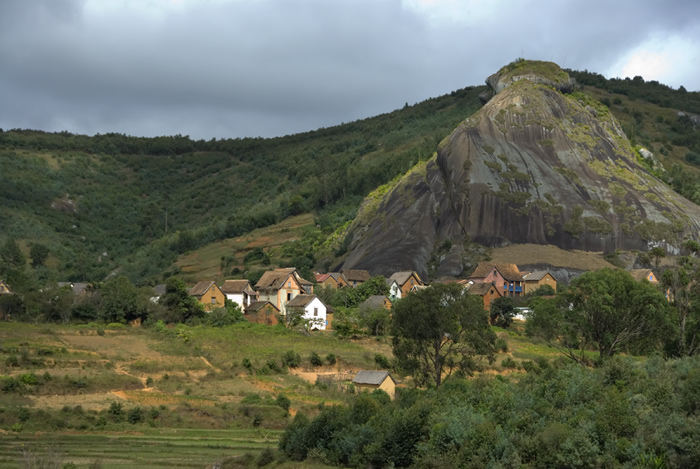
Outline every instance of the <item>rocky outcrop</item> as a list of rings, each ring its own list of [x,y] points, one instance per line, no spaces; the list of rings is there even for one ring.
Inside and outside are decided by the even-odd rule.
[[[415,270],[423,276],[460,275],[468,262],[468,251],[471,241],[491,247],[519,243],[553,244],[562,248],[598,251],[647,249],[658,244],[676,253],[685,237],[696,237],[700,226],[700,208],[678,195],[639,165],[634,152],[620,127],[606,107],[582,94],[568,94],[574,87],[567,74],[550,62],[523,62],[508,65],[489,79],[495,94],[480,111],[467,119],[441,143],[433,158],[417,167],[383,194],[369,197],[351,227],[353,242],[344,268],[359,268],[386,275],[398,270]]]

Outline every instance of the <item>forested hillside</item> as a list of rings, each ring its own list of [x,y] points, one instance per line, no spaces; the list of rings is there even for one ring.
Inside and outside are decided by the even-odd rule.
[[[255,138],[197,141],[182,136],[149,138],[138,138],[115,134],[88,136],[13,129],[0,134],[0,239],[15,238],[26,255],[35,243],[49,248],[47,276],[60,271],[60,280],[101,280],[118,267],[134,281],[160,280],[177,255],[219,239],[240,235],[253,229],[276,223],[292,215],[313,211],[318,215],[320,225],[328,230],[352,218],[362,198],[374,188],[401,174],[418,162],[431,156],[439,140],[463,118],[478,109],[480,88],[468,88],[383,115],[327,129],[273,139]]]
[[[196,141],[184,136],[140,138],[116,134],[88,136],[17,129],[0,131],[0,243],[15,239],[39,279],[72,280],[102,280],[117,270],[139,284],[159,282],[173,272],[176,255],[304,213],[314,213],[317,236],[328,236],[354,216],[364,196],[433,155],[438,143],[462,121],[480,108],[478,96],[486,87],[470,87],[372,118],[306,133],[270,139],[256,138]],[[700,113],[700,93],[674,89],[641,79],[609,80],[594,73],[569,71],[590,95],[607,105],[621,124],[633,144],[649,148],[661,164],[651,170],[685,197],[700,203],[700,183],[697,166],[700,162],[700,134],[690,115]]]

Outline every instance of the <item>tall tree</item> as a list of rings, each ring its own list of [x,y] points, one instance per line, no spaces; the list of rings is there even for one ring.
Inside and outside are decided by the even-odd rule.
[[[4,244],[0,249],[0,259],[7,268],[14,269],[23,267],[26,262],[26,257],[21,250],[19,246],[14,238],[8,238]]]
[[[127,322],[135,319],[144,317],[146,310],[145,304],[140,297],[137,289],[129,279],[123,276],[120,276],[105,283],[100,289],[101,297],[101,317],[108,322]]]
[[[601,359],[607,358],[628,347],[656,346],[670,327],[670,313],[668,303],[664,295],[648,282],[638,282],[628,273],[622,270],[603,269],[593,272],[588,272],[573,280],[569,288],[552,300],[542,299],[534,304],[533,313],[526,326],[528,334],[542,336],[555,344],[568,356],[582,364],[588,363],[585,353],[591,345],[596,344]]]
[[[30,246],[30,252],[31,264],[34,268],[38,267],[43,266],[49,254],[49,249],[45,245],[38,243],[32,243]]]
[[[195,298],[189,295],[183,281],[175,277],[171,277],[166,282],[166,293],[159,299],[159,303],[165,307],[167,313],[166,317],[167,321],[186,322],[192,319],[204,316],[204,309],[201,303]]]
[[[490,330],[488,316],[484,310],[481,298],[467,294],[461,286],[456,284],[437,284],[428,288],[414,292],[397,302],[393,309],[393,352],[399,368],[412,373],[418,384],[429,383],[439,387],[444,377],[449,376],[455,369],[469,374],[476,366],[474,358],[478,356],[486,357],[492,362],[495,351],[495,334]]]

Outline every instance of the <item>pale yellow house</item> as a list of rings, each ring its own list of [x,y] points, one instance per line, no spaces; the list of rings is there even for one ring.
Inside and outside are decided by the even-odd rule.
[[[557,281],[548,271],[535,271],[533,272],[523,274],[523,278],[524,294],[526,295],[544,285],[550,285],[556,293],[557,287]]]
[[[0,294],[12,294],[12,292],[6,283],[2,281],[0,281]]]
[[[203,304],[205,310],[209,312],[216,308],[224,307],[225,305],[226,296],[216,284],[214,281],[200,281],[190,289],[189,294],[195,297],[199,302]]]
[[[378,371],[368,370],[360,370],[352,381],[358,392],[365,390],[372,392],[376,389],[380,389],[384,391],[393,399],[395,395],[396,382],[389,372],[382,370]]]

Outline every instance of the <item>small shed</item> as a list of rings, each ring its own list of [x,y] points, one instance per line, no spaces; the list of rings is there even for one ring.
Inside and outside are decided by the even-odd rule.
[[[380,389],[384,391],[393,399],[395,395],[396,382],[388,371],[380,370],[376,371],[372,370],[360,370],[352,381],[358,391],[365,389],[369,391]]]

